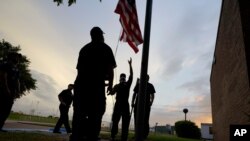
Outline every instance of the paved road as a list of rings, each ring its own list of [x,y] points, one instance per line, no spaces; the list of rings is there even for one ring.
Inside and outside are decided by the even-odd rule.
[[[17,121],[7,120],[4,125],[3,129],[9,131],[19,131],[36,132],[41,132],[47,134],[53,134],[52,132],[54,127],[53,126],[53,125],[37,123],[38,122],[31,122],[21,121]],[[67,139],[69,138],[69,135],[64,131],[66,130],[62,130],[61,129],[62,133],[61,135]],[[100,141],[109,141],[107,140],[103,140],[103,139]]]

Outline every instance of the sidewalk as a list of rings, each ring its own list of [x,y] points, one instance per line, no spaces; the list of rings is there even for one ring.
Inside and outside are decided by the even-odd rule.
[[[49,124],[34,122],[23,121],[19,121],[7,120],[3,128],[4,130],[16,132],[17,131],[34,132],[38,132],[49,135],[54,135],[53,131],[54,127],[53,124]],[[56,134],[62,136],[64,138],[68,141],[69,137],[69,136],[63,129],[61,134]],[[101,139],[100,141],[109,141],[107,140]]]
[[[6,130],[25,130],[40,131],[45,131],[49,132],[52,128],[53,130],[53,125],[46,124],[34,122],[19,121],[7,120],[4,125],[3,128]]]

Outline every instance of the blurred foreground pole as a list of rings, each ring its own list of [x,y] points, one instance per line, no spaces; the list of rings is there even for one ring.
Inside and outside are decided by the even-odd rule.
[[[137,111],[136,124],[135,128],[136,127],[135,131],[136,141],[143,141],[144,139],[144,132],[145,130],[144,125],[145,105],[146,99],[145,101],[146,95],[147,81],[146,79],[148,67],[149,46],[150,42],[150,34],[151,24],[152,6],[152,0],[147,0],[146,9],[145,21],[144,34],[144,40],[142,54],[141,68],[140,81],[138,98]]]

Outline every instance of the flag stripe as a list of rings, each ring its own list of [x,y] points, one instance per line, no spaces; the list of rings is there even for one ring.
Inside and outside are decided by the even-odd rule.
[[[135,7],[131,7],[128,3],[127,0],[124,1],[124,6],[121,6],[122,12],[120,13],[122,24],[126,24],[122,26],[126,27],[125,30],[127,30],[128,35],[135,36],[135,37],[138,41],[139,43],[140,41],[139,45],[142,41],[143,42],[141,35],[140,29],[138,24],[137,13]],[[133,33],[133,30],[135,30],[135,33]]]
[[[115,10],[115,14],[116,13],[120,15],[120,22],[123,29],[120,39],[121,40],[128,43],[135,52],[137,53],[140,50],[136,47],[139,45],[142,43],[143,43],[143,41],[140,28],[139,25],[138,18],[137,14],[135,1],[129,3],[128,0],[119,0],[119,1]]]

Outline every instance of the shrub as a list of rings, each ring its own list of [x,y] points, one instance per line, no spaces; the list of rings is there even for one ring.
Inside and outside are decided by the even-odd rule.
[[[188,121],[177,121],[175,124],[175,128],[177,136],[179,137],[190,138],[195,139],[199,139],[201,138],[201,134],[200,129],[196,126],[194,122]]]

